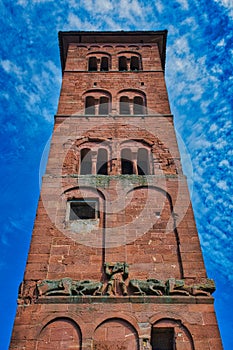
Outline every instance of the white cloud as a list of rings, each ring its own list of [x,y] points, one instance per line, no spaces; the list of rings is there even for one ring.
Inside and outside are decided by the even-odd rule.
[[[164,9],[164,5],[160,2],[162,1],[157,0],[159,1],[155,1],[155,6],[158,12],[161,13],[162,13]]]
[[[176,53],[180,55],[184,54],[187,55],[190,51],[190,50],[187,38],[184,36],[183,36],[179,38],[174,42],[174,46],[176,47]]]
[[[176,2],[177,2],[181,5],[184,10],[188,10],[189,8],[188,1],[186,0],[176,0]]]
[[[6,73],[12,74],[12,73],[17,76],[17,77],[21,79],[23,74],[23,72],[21,68],[21,67],[18,66],[14,63],[9,60],[2,60],[0,63],[0,64]]]
[[[224,38],[222,39],[218,42],[216,46],[219,47],[223,47],[227,44],[226,43]]]
[[[141,6],[137,0],[129,0],[131,1],[125,0],[120,0],[118,4],[118,13],[120,18],[124,19],[128,19],[128,20],[131,24],[138,25],[138,21],[137,17],[143,18],[147,12],[147,8],[146,6],[142,7]],[[143,25],[143,23],[140,24]]]
[[[82,23],[79,17],[73,14],[74,13],[69,13],[68,18],[68,26],[70,26],[70,28],[75,29],[80,28],[78,29],[82,28]]]
[[[80,17],[77,16],[72,13],[69,13],[68,18],[68,22],[66,26],[67,30],[79,30],[94,31],[99,29],[98,24],[93,24],[89,21],[85,20],[86,21],[82,21]]]
[[[215,124],[217,123],[213,123],[210,127],[209,131],[211,132],[215,132],[218,128],[219,127]]]
[[[221,150],[225,147],[227,146],[228,142],[225,140],[227,139],[219,138],[215,144],[214,142],[214,145],[215,149],[220,150]]]
[[[223,160],[219,163],[220,168],[221,167],[226,166],[227,167],[231,166],[230,165],[228,160],[225,159]]]
[[[222,74],[223,73],[223,69],[221,65],[219,64],[215,64],[212,68],[211,70],[213,74]]]
[[[185,19],[182,23],[182,25],[188,25],[191,29],[192,27],[192,32],[190,34],[194,33],[192,34],[196,35],[194,34],[196,29],[197,31],[198,29],[198,24],[195,17],[191,16],[186,18]]]
[[[4,92],[2,92],[1,95],[3,97],[7,100],[11,99],[10,98],[10,95],[8,93]]]
[[[218,182],[216,183],[218,184],[216,184],[218,188],[219,188],[226,191],[227,189],[228,191],[228,186],[226,182],[227,181],[221,180]]]
[[[29,5],[29,4],[33,4],[48,3],[54,1],[52,0],[19,0],[17,1],[17,5],[19,5],[25,7]]]
[[[230,17],[232,17],[233,19],[233,5],[232,0],[213,0],[217,3],[218,3],[227,9],[229,12]]]
[[[113,5],[111,1],[107,0],[96,0],[94,4],[96,11],[103,13],[109,12],[109,11],[113,10]]]
[[[85,10],[90,12],[93,11],[94,7],[94,1],[92,0],[81,0],[80,3],[80,4]]]
[[[114,2],[110,0],[104,0],[106,1],[100,0],[82,0],[81,2],[80,0],[80,5],[87,11],[91,13],[99,13],[103,14],[113,10],[114,8]]]

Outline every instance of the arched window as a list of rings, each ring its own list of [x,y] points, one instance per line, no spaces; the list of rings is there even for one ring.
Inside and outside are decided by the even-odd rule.
[[[85,114],[88,115],[95,115],[95,101],[94,97],[90,96],[87,96],[85,102]]]
[[[85,148],[81,150],[81,161],[80,174],[82,175],[91,174],[92,172],[92,157],[91,150],[89,148]]]
[[[139,148],[137,155],[137,167],[138,175],[148,175],[149,173],[149,165],[148,150],[147,150],[143,148]]]
[[[134,71],[138,71],[140,68],[139,61],[139,57],[135,56],[132,56],[130,60],[130,70]]]
[[[130,149],[126,148],[121,151],[121,168],[122,174],[133,174],[133,169],[132,154]]]
[[[101,60],[100,70],[103,71],[108,71],[109,69],[109,61],[108,57],[102,57]]]
[[[127,58],[124,56],[120,56],[119,59],[118,63],[119,71],[127,71]]]
[[[97,71],[97,58],[95,57],[89,57],[88,64],[88,71]]]
[[[129,98],[126,96],[122,96],[120,99],[120,114],[130,114],[130,107]]]
[[[107,175],[108,173],[108,154],[106,149],[102,148],[101,147],[98,151],[97,160],[96,171],[98,175]]]
[[[135,96],[137,97],[134,97],[133,102],[133,113],[137,115],[144,114],[144,107],[143,98],[139,96]]]
[[[99,102],[99,115],[107,115],[109,112],[109,98],[104,96],[101,96]]]

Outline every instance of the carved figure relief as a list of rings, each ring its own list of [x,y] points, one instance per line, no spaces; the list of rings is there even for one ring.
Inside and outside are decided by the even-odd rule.
[[[165,293],[165,284],[163,281],[155,279],[152,279],[142,280],[133,279],[129,281],[129,286],[131,287],[134,292],[134,294],[147,295],[164,295]]]
[[[70,278],[65,278],[58,280],[44,280],[37,283],[38,296],[46,295],[44,296],[61,295],[69,296],[78,295],[101,295],[102,293],[103,284],[101,282],[88,280],[75,281]]]
[[[19,287],[18,300],[17,299],[18,304],[22,304],[26,305],[30,304],[36,299],[36,295],[35,291],[36,287],[36,281],[25,281],[21,283]]]
[[[190,285],[185,284],[185,280],[177,280],[173,278],[171,278],[166,281],[166,294],[171,295],[183,295],[204,296],[210,296],[215,290],[215,285],[213,280],[211,279],[207,279],[202,283]]]
[[[134,279],[129,281],[129,286],[135,294],[146,295],[182,295],[187,296],[191,295],[196,296],[210,296],[215,290],[215,285],[213,279],[203,279],[202,283],[187,285],[184,280],[178,280],[174,278],[170,278],[165,282],[160,280],[154,279],[140,280]]]
[[[115,295],[119,293],[119,290],[124,296],[128,295],[128,293],[125,281],[128,277],[129,271],[129,267],[127,263],[123,262],[119,262],[115,263],[105,263],[104,268],[105,266],[105,272],[109,280],[107,286],[106,294],[109,295],[113,294]]]

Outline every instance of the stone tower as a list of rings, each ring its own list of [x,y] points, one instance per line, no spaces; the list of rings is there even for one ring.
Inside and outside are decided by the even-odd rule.
[[[59,39],[63,80],[46,173],[45,173],[23,282],[19,290],[18,307],[10,349],[39,350],[60,349],[105,350],[222,350],[221,342],[213,304],[214,282],[207,277],[197,233],[185,177],[182,172],[179,153],[164,78],[166,42],[166,31],[122,32],[59,32]]]

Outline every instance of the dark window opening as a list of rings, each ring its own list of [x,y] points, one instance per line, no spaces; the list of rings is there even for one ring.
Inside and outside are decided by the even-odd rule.
[[[130,107],[129,98],[125,96],[124,96],[120,98],[120,114],[130,114]]]
[[[90,96],[88,96],[87,98],[86,96],[85,107],[85,114],[88,115],[95,115],[95,101],[94,97]]]
[[[80,174],[82,175],[91,174],[92,172],[92,157],[91,150],[89,148],[85,148],[81,150],[81,165]]]
[[[70,207],[69,220],[73,221],[74,220],[94,219],[95,219],[99,216],[97,215],[98,211],[97,200],[92,200],[86,199],[88,200],[78,200],[70,201]]]
[[[134,71],[138,71],[140,69],[139,64],[139,58],[136,56],[132,56],[130,62],[130,70]]]
[[[139,96],[135,96],[137,97],[134,97],[133,102],[133,113],[136,115],[144,114],[144,109],[143,98]]]
[[[88,71],[97,71],[97,58],[95,57],[90,57],[88,63]]]
[[[105,97],[100,97],[99,106],[99,115],[107,115],[109,112],[109,98]]]
[[[109,61],[108,57],[102,57],[101,60],[100,70],[103,71],[108,71],[109,69]]]
[[[97,174],[100,175],[107,175],[108,173],[108,157],[107,150],[101,148],[101,149],[98,150],[97,163]]]
[[[142,148],[141,147],[138,151],[137,158],[137,165],[138,175],[148,175],[149,173],[149,166],[148,151],[146,149]]]
[[[124,56],[120,56],[119,59],[118,63],[119,71],[127,71],[127,58]]]
[[[175,345],[174,330],[173,328],[155,328],[155,326],[152,330],[152,350],[173,350],[175,349]]]
[[[133,174],[133,166],[131,150],[129,149],[123,149],[121,153],[121,168],[122,174]]]

